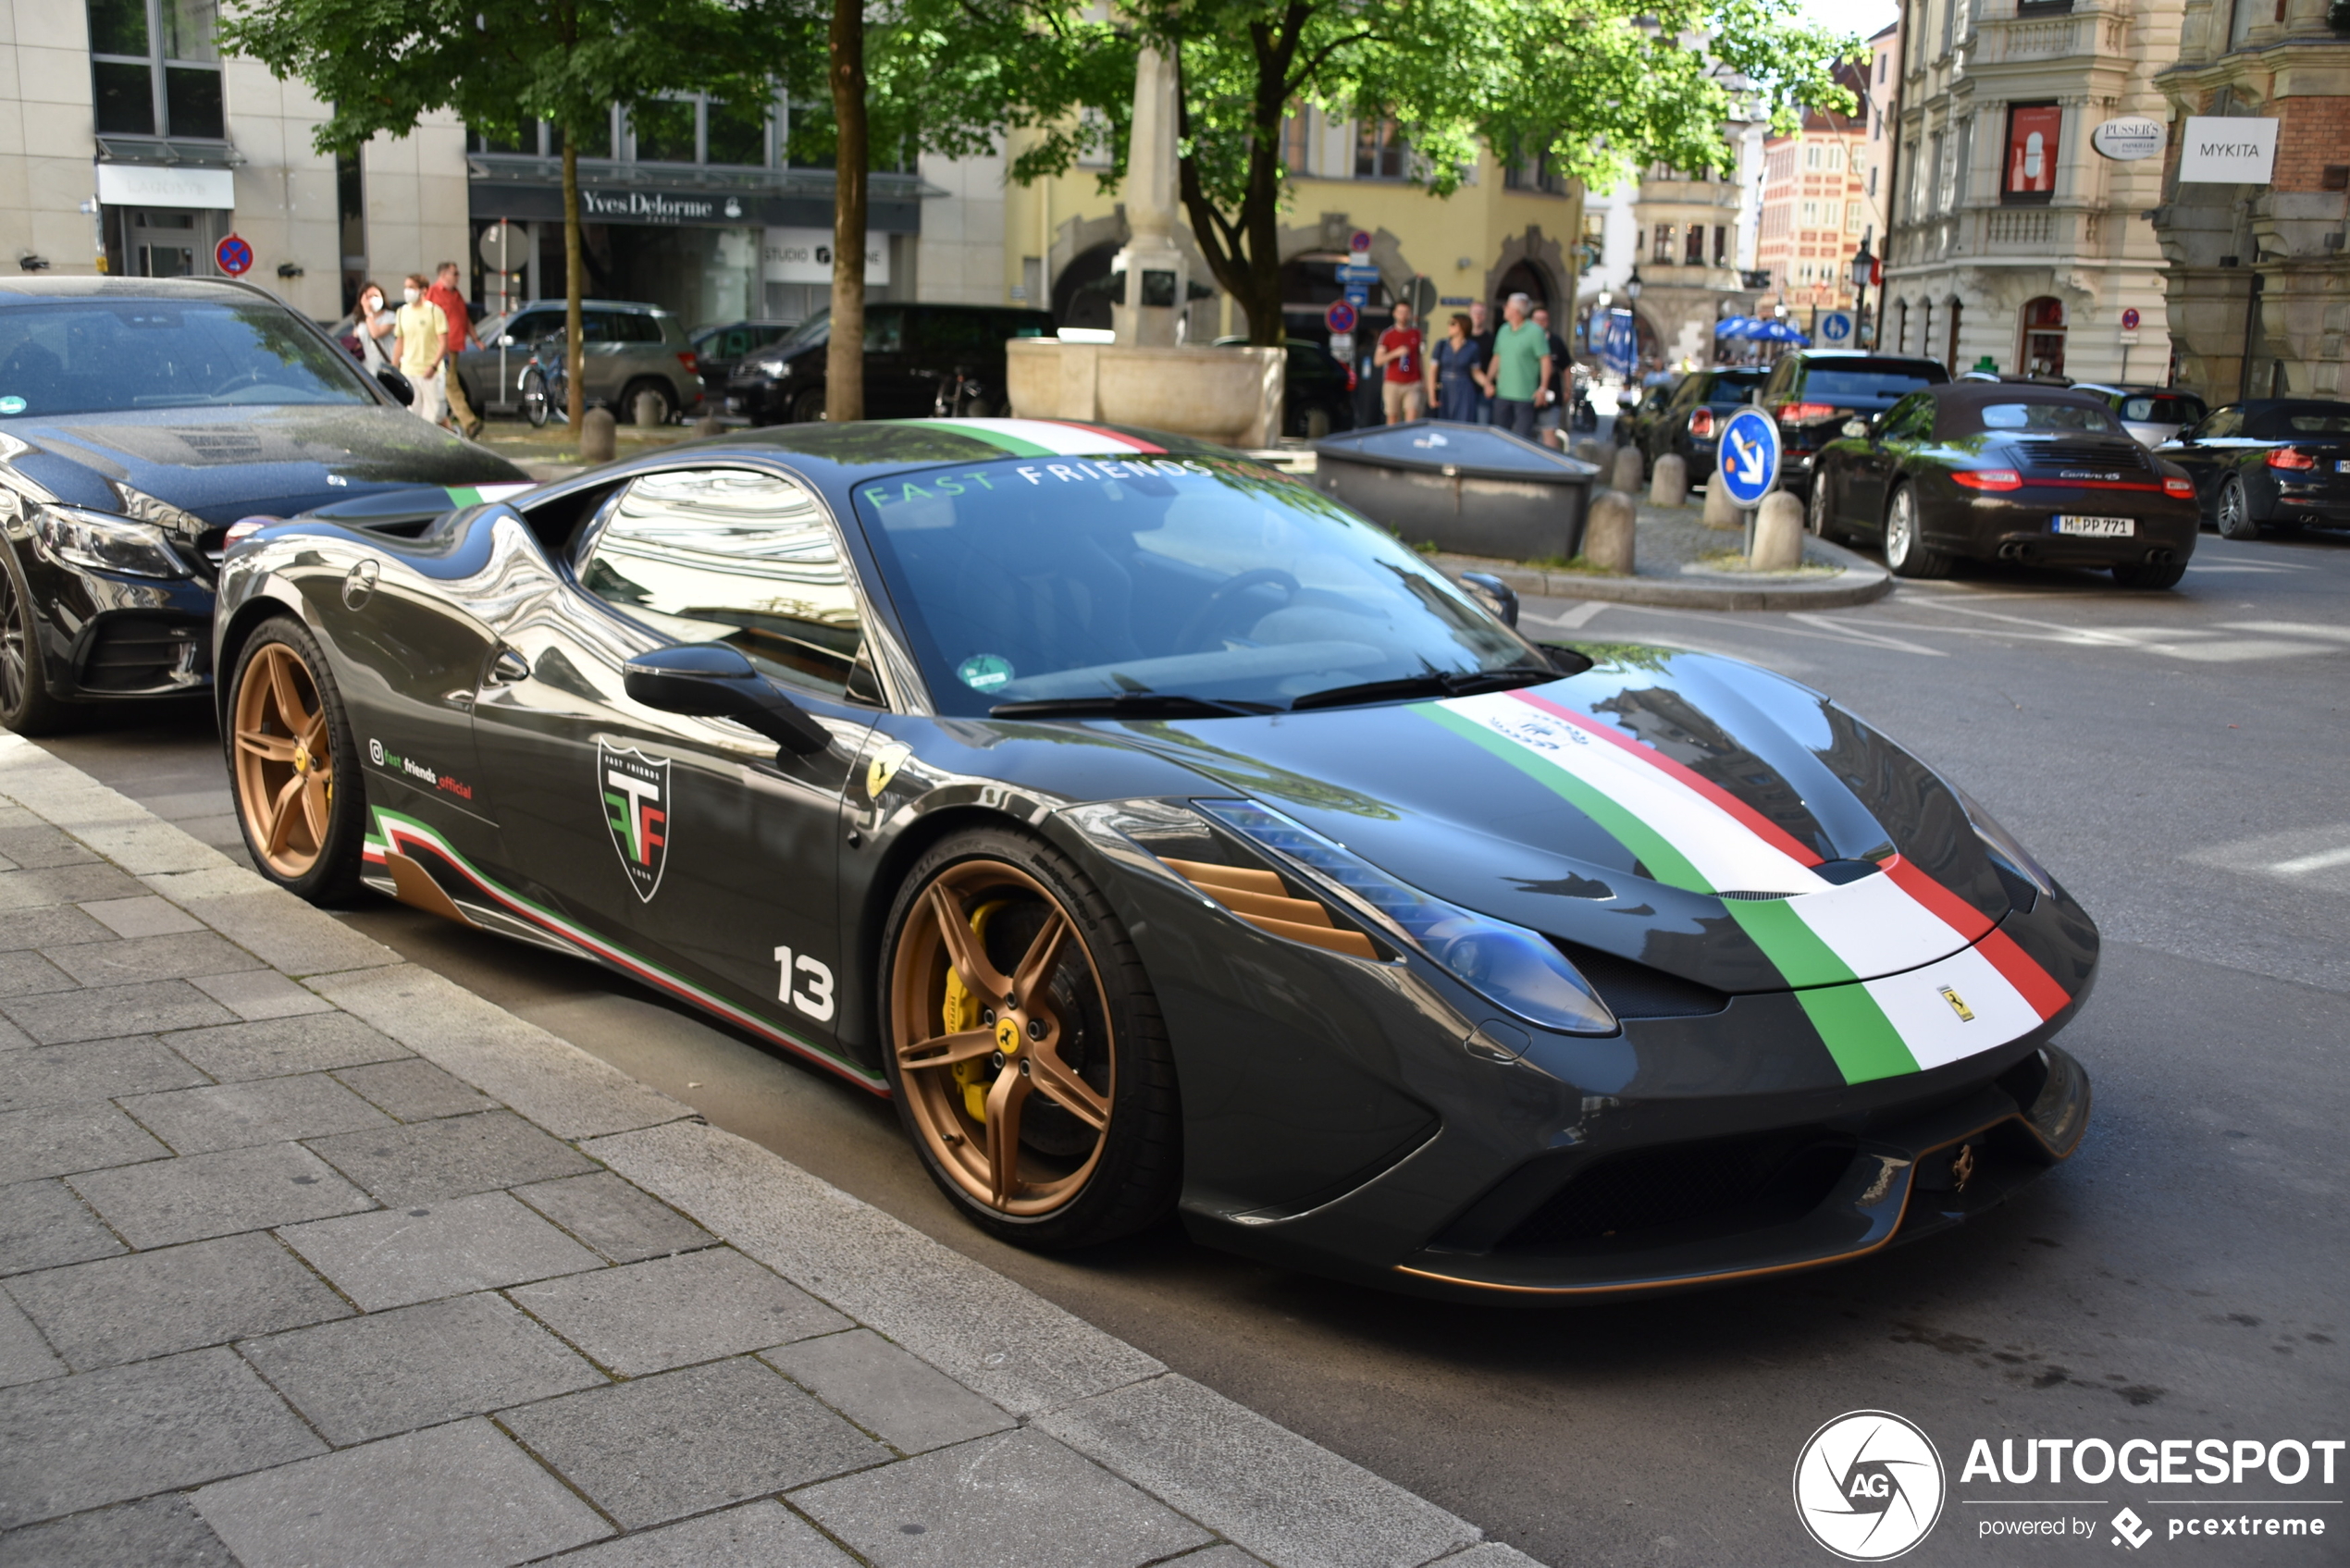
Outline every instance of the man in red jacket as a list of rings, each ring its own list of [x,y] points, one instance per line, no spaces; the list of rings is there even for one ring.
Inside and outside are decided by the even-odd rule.
[[[464,348],[478,346],[467,305],[458,289],[460,271],[455,262],[441,263],[427,298],[440,308],[448,325],[441,368],[451,424],[468,438],[476,437],[483,426],[483,419],[467,403],[456,366],[456,356]]]

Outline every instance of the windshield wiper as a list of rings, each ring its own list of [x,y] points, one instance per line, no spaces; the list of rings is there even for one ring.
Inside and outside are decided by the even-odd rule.
[[[1334,687],[1300,697],[1290,705],[1292,711],[1367,702],[1431,697],[1445,698],[1503,690],[1559,678],[1560,672],[1553,668],[1528,665],[1514,665],[1493,670],[1463,673],[1429,671],[1422,674]]]
[[[1139,691],[1127,691],[1083,696],[1024,700],[997,704],[989,709],[991,718],[1048,717],[1186,718],[1262,714],[1280,710],[1269,704],[1220,701],[1182,694]]]

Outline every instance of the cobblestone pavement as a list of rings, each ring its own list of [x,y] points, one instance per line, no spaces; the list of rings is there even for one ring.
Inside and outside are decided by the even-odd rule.
[[[278,891],[188,834],[13,736],[0,736],[0,1564],[464,1565],[552,1560],[587,1568],[697,1564],[1122,1568],[1127,1565],[1505,1568],[1532,1562],[1451,1514],[1227,1400],[1038,1297]]]

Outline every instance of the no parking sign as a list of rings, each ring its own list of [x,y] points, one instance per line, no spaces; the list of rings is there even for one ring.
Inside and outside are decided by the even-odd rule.
[[[232,232],[218,242],[215,252],[216,263],[222,272],[230,277],[239,277],[250,270],[254,264],[254,254],[251,244]]]

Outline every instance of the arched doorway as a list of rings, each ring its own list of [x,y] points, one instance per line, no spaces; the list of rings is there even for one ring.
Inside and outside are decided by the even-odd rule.
[[[2055,297],[2044,296],[2028,301],[2021,312],[2021,341],[2017,365],[2024,374],[2061,377],[2064,373],[2067,320],[2064,303]]]
[[[1512,294],[1521,292],[1528,295],[1534,308],[1547,307],[1551,302],[1551,290],[1548,279],[1540,269],[1529,262],[1522,260],[1507,269],[1497,282],[1490,305],[1494,319],[1498,321],[1503,305]],[[1641,325],[1645,335],[1647,327],[1644,320]]]
[[[1054,280],[1052,312],[1057,327],[1108,330],[1112,328],[1112,295],[1105,290],[1089,287],[1110,277],[1110,262],[1121,246],[1114,241],[1098,244],[1075,255]]]
[[[1948,302],[1947,346],[1944,360],[1946,371],[1954,377],[1960,374],[1960,329],[1963,309],[1961,302],[1954,298]]]

